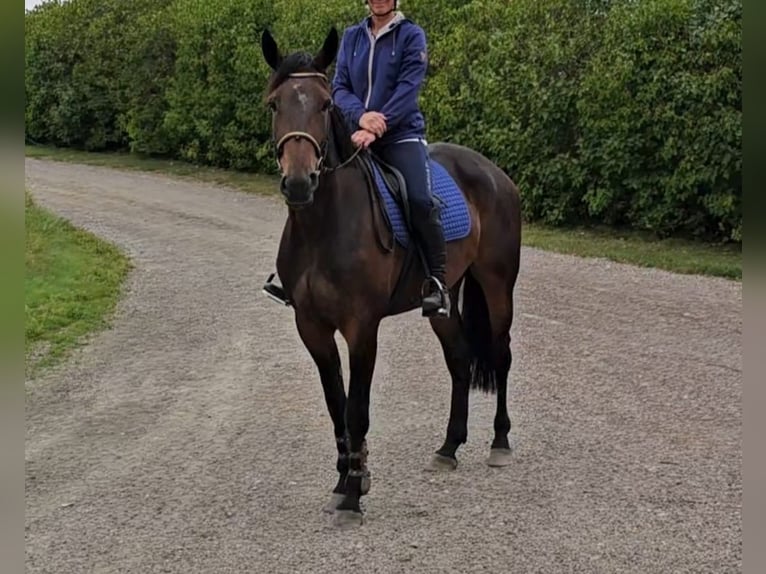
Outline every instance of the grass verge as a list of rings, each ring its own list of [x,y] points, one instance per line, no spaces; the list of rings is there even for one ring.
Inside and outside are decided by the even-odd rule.
[[[107,325],[120,293],[122,283],[130,267],[129,260],[115,247],[84,231],[80,230],[38,206],[27,192],[25,203],[25,224],[26,230],[25,253],[25,364],[28,375],[55,363],[79,343],[84,336]]]
[[[742,274],[742,257],[741,246],[712,244],[676,239],[658,240],[636,232],[626,232],[607,229],[570,229],[554,228],[532,223],[525,223],[523,231],[523,244],[535,248],[585,257],[602,257],[613,261],[641,266],[658,268],[679,273],[709,275],[741,280]],[[224,185],[254,193],[273,193],[276,189],[276,179],[270,176],[197,166],[182,162],[142,157],[125,153],[96,153],[73,150],[34,146],[26,146],[26,156],[117,168],[156,172]]]
[[[637,232],[611,230],[607,229],[553,228],[527,223],[523,229],[523,244],[555,252],[586,257],[599,257],[622,263],[662,269],[678,273],[714,276],[740,280],[742,276],[742,254],[740,246],[702,243],[679,239],[654,239]]]

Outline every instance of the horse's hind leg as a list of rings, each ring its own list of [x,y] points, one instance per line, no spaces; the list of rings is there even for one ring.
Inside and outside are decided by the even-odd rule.
[[[344,416],[346,403],[346,396],[343,384],[339,353],[334,338],[334,329],[304,314],[296,314],[296,323],[300,337],[313,359],[318,369],[329,413],[333,423],[338,454],[336,468],[339,474],[339,478],[330,499],[324,507],[324,512],[333,513],[345,494],[346,479],[349,467],[348,450],[346,442],[346,428]]]
[[[467,425],[469,398],[469,387],[471,356],[469,345],[462,328],[459,315],[457,309],[453,309],[452,315],[447,319],[435,318],[431,320],[431,325],[441,344],[452,382],[451,404],[445,442],[441,448],[437,450],[426,468],[431,471],[452,470],[457,467],[456,451],[467,439]],[[453,305],[457,305],[459,282],[450,295],[453,301]]]
[[[505,275],[490,269],[473,266],[471,271],[481,286],[487,305],[491,334],[490,338],[492,367],[495,375],[497,405],[494,420],[494,436],[491,446],[488,462],[489,466],[505,466],[511,463],[511,452],[508,435],[512,427],[507,406],[507,395],[508,377],[512,363],[511,339],[510,334],[513,318],[513,292],[516,276],[516,272]]]
[[[488,461],[489,466],[508,466],[511,462],[511,451],[508,437],[511,427],[511,423],[507,407],[507,392],[508,376],[512,361],[512,353],[510,347],[510,335],[506,333],[502,338],[495,342],[495,347],[494,351],[497,389],[497,404],[494,422],[494,436]]]

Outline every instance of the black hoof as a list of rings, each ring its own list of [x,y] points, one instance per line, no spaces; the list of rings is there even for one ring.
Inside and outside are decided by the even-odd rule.
[[[336,510],[333,517],[333,525],[337,528],[343,530],[358,528],[362,526],[365,520],[363,513],[351,510]]]
[[[337,493],[332,493],[329,501],[324,505],[323,509],[323,513],[334,514],[338,507],[344,499],[344,495]]]
[[[457,459],[449,457],[436,453],[432,457],[425,469],[426,471],[435,472],[454,471],[458,465]]]
[[[502,467],[512,465],[512,452],[510,448],[492,448],[487,462],[490,467]]]

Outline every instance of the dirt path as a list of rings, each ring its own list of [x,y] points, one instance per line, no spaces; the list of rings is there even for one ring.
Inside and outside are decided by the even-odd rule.
[[[525,249],[518,292],[510,402],[516,463],[503,470],[485,466],[492,426],[493,398],[472,394],[468,444],[461,449],[459,470],[445,476],[420,471],[444,436],[449,404],[449,378],[434,335],[416,312],[384,322],[373,389],[369,443],[373,488],[367,499],[368,521],[363,530],[344,534],[329,527],[320,510],[335,479],[333,439],[314,366],[295,333],[291,312],[262,296],[259,286],[272,268],[285,211],[279,201],[163,177],[27,159],[26,182],[37,201],[127,250],[136,265],[112,330],[102,333],[65,365],[27,383],[26,433],[26,570],[56,573],[156,572],[203,573],[448,572],[737,573],[741,562],[741,284],[723,280],[679,275]]]

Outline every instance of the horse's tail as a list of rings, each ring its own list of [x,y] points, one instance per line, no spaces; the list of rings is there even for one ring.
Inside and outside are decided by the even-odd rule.
[[[470,388],[481,390],[487,393],[495,393],[497,388],[493,356],[493,346],[490,320],[487,302],[482,287],[469,270],[465,276],[461,316],[464,332],[468,340],[471,352]]]

